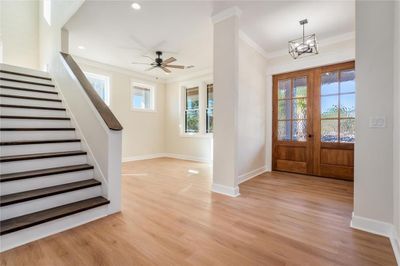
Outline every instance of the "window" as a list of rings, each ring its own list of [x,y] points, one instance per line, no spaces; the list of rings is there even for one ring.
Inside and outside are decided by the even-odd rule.
[[[321,142],[350,143],[355,143],[355,71],[353,70],[347,70],[323,73],[321,76]]]
[[[199,131],[199,90],[198,86],[193,88],[187,88],[185,91],[185,133],[198,133]]]
[[[103,101],[108,105],[110,105],[110,100],[109,83],[109,77],[102,75],[95,74],[91,73],[85,73],[86,76],[88,80],[91,84],[94,89],[98,94]]]
[[[180,130],[181,136],[200,137],[210,137],[213,132],[214,104],[214,94],[212,82],[204,81],[190,81],[181,86],[181,91],[180,98],[181,96]]]
[[[307,77],[297,77],[299,78],[280,80],[278,82],[278,140],[283,141],[306,141],[307,131]]]
[[[213,84],[207,84],[207,98],[206,117],[206,133],[212,133],[213,131],[213,109],[214,105],[213,92]]]
[[[132,109],[134,110],[149,111],[153,111],[155,110],[154,97],[154,87],[149,86],[144,84],[134,83],[133,83],[131,91],[131,101]]]

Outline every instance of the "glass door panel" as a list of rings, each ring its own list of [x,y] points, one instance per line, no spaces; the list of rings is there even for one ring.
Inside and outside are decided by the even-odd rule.
[[[307,83],[307,77],[299,77],[295,78],[285,79],[278,81],[278,89],[277,93],[278,97],[278,140],[283,141],[306,141],[307,131],[307,92],[308,88]]]
[[[321,129],[321,142],[354,143],[355,139],[355,78],[354,69],[349,70],[340,70],[333,72],[329,72],[321,73],[320,107]]]

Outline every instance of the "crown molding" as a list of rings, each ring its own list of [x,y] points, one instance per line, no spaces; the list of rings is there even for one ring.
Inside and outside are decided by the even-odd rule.
[[[355,32],[350,32],[323,39],[317,42],[319,47],[323,47],[350,40],[355,40]],[[267,53],[266,52],[267,59],[271,59],[282,56],[287,55],[288,55],[288,50],[286,49],[281,49],[283,50],[278,50],[273,52]]]
[[[135,77],[145,81],[166,83],[166,79],[164,78],[159,78],[154,76],[148,75],[128,69],[108,64],[81,57],[79,56],[73,55],[74,59],[79,63],[81,63],[89,66],[98,68],[107,71],[111,71],[127,75],[128,76]]]
[[[189,80],[197,79],[203,77],[208,77],[213,75],[213,70],[210,66],[209,68],[206,68],[193,72],[173,78],[169,78],[168,80],[165,80],[165,84],[168,84],[178,82],[183,82]]]
[[[211,19],[213,23],[214,24],[215,24],[224,20],[230,17],[235,16],[240,17],[242,13],[242,11],[236,6],[234,6],[227,9],[221,11],[212,16]]]
[[[259,45],[254,41],[246,34],[241,30],[239,30],[239,38],[246,43],[251,47],[257,51],[259,53],[266,59],[268,59],[268,57],[266,51]]]
[[[160,83],[165,84],[177,82],[181,82],[206,76],[210,76],[214,73],[212,67],[209,67],[174,77],[167,77],[159,78],[124,68],[99,62],[85,58],[73,55],[77,62],[79,63],[98,68],[104,71],[109,71],[116,72],[122,74],[145,81],[155,83]]]

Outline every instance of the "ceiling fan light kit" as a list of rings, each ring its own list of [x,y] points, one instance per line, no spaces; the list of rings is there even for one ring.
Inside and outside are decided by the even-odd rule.
[[[158,68],[162,69],[165,73],[169,73],[168,74],[172,72],[169,68],[182,69],[191,68],[194,66],[192,65],[188,66],[178,65],[170,65],[177,60],[173,57],[171,57],[165,60],[162,59],[162,54],[164,54],[160,51],[156,51],[156,57],[152,63],[146,63],[134,62],[131,64],[143,64],[151,66],[144,71],[148,71]]]
[[[312,35],[305,36],[305,24],[309,23],[308,22],[308,21],[309,20],[305,19],[299,22],[301,26],[302,24],[303,30],[303,36],[297,39],[289,41],[288,43],[289,53],[294,59],[296,59],[304,54],[318,54],[318,45],[317,41],[316,36],[315,34],[310,34]]]

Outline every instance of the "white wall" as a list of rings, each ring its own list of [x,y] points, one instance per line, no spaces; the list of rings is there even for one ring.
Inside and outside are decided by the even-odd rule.
[[[165,91],[164,84],[153,78],[123,69],[80,58],[75,57],[83,71],[108,76],[110,77],[110,108],[124,128],[122,142],[122,154],[123,160],[135,159],[145,155],[151,155],[165,152],[165,146],[164,135]],[[132,81],[147,84],[155,87],[155,102],[156,112],[131,111],[130,90]]]
[[[356,1],[356,80],[357,84],[356,105],[356,124],[355,169],[354,214],[356,218],[361,217],[391,224],[393,223],[393,83],[394,31],[394,2],[384,2]],[[382,128],[369,128],[369,118],[378,116],[386,117],[386,126]]]
[[[195,77],[177,82],[167,83],[165,91],[165,153],[173,155],[183,155],[187,158],[190,158],[201,161],[212,161],[212,136],[185,136],[182,131],[183,123],[181,118],[182,96],[181,98],[182,87],[189,83],[194,84],[198,84],[210,81],[210,75],[204,75]]]
[[[259,172],[265,170],[266,160],[266,94],[266,59],[252,47],[242,40],[239,40],[239,79],[238,127],[238,167],[239,179],[244,178],[246,174],[259,170]]]
[[[399,50],[400,44],[400,2],[397,1],[395,11],[395,31],[394,50],[395,54],[394,59],[394,110],[394,132],[393,136],[394,146],[394,158],[393,162],[394,170],[394,223],[396,230],[397,236],[400,236],[400,195],[399,197],[400,189],[400,142],[399,138],[400,134],[400,74],[400,54]]]
[[[44,70],[48,70],[52,64],[52,60],[57,60],[54,58],[59,56],[59,51],[61,51],[61,30],[64,25],[70,18],[78,10],[85,0],[74,0],[66,1],[54,0],[50,0],[51,4],[50,21],[51,19],[50,25],[45,21],[43,13],[43,0],[39,0],[39,65],[40,69]]]
[[[211,80],[210,74],[203,74],[178,81],[167,83],[163,81],[158,81],[154,78],[124,69],[81,58],[75,56],[75,58],[84,71],[109,76],[110,78],[110,108],[124,127],[123,134],[123,161],[134,160],[156,156],[174,156],[180,158],[190,159],[208,162],[212,160],[212,136],[186,136],[181,134],[181,121],[180,117],[181,113],[180,107],[181,103],[181,97],[180,93],[181,89],[184,84],[205,82]],[[131,111],[130,106],[130,83],[132,81],[156,86],[156,112],[149,112]]]
[[[38,11],[39,5],[39,1],[15,1],[8,0],[4,1],[1,1],[0,15],[1,35],[3,54],[3,63],[24,67],[36,69],[39,67],[39,35],[38,37],[39,28]]]

